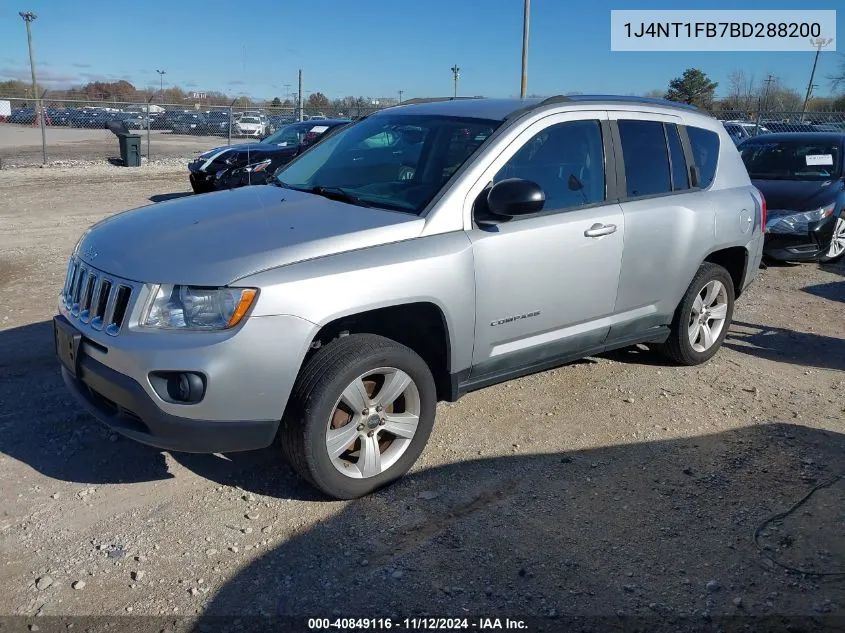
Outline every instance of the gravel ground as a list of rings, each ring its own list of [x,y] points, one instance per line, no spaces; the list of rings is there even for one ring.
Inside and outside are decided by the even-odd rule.
[[[48,127],[46,131],[48,164],[71,165],[81,163],[102,162],[120,159],[117,137],[106,129],[86,129],[59,127]],[[0,123],[0,163],[4,168],[34,166],[40,166],[43,161],[40,128],[36,127]],[[173,134],[168,131],[151,130],[149,152],[153,161],[178,159],[180,164],[204,151],[227,144],[227,136],[196,136]],[[133,130],[132,133],[141,135],[141,152],[144,157],[148,155],[146,130]],[[233,143],[250,142],[244,139],[232,138]]]
[[[758,525],[845,469],[843,406],[845,344],[840,330],[845,268],[809,265],[769,267],[739,302],[727,344],[709,364],[695,368],[670,367],[642,348],[609,354],[470,394],[456,404],[441,404],[430,445],[411,474],[393,487],[356,502],[327,502],[300,483],[275,450],[220,456],[170,454],[123,440],[80,412],[63,389],[53,355],[49,322],[71,247],[87,225],[120,210],[187,194],[185,168],[151,164],[132,171],[105,165],[84,169],[11,170],[0,173],[0,582],[0,614],[12,616],[224,615],[403,616],[544,616],[601,630],[638,620],[652,630],[682,630],[739,621],[738,616],[795,616],[816,627],[840,623],[845,612],[845,577],[796,574],[777,564],[823,573],[845,571],[845,480],[820,489],[795,512],[761,531],[758,550],[752,537]]]

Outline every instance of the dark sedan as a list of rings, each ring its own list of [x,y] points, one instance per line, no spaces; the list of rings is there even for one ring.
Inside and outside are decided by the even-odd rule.
[[[273,134],[258,142],[216,148],[202,154],[189,164],[189,180],[195,193],[202,193],[254,184],[264,184],[271,175],[281,166],[289,162],[302,151],[317,142],[327,133],[349,123],[347,119],[332,119],[295,123],[283,127]]]
[[[753,183],[764,195],[767,208],[766,239],[764,253],[767,257],[779,260],[833,262],[845,256],[845,220],[841,217],[845,209],[845,134],[829,133],[792,133],[769,134],[748,139],[739,145],[740,153]]]

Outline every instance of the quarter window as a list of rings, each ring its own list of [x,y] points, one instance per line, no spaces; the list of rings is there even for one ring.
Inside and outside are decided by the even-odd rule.
[[[688,126],[687,131],[694,159],[699,172],[700,180],[699,185],[702,189],[708,187],[714,180],[720,146],[719,137],[717,133],[701,128]]]
[[[529,140],[499,171],[494,178],[494,183],[509,178],[519,178],[535,182],[542,187],[546,198],[545,211],[573,208],[602,202],[606,199],[605,168],[601,126],[598,120],[584,120],[561,123],[550,126]]]
[[[631,198],[664,194],[672,191],[669,159],[666,140],[662,123],[655,121],[629,120],[619,120],[618,124],[624,161],[627,191],[627,196]]]

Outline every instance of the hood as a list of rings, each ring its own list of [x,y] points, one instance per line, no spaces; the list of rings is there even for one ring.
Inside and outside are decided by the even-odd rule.
[[[228,158],[231,152],[236,152],[243,153],[243,158],[246,162],[246,155],[248,151],[251,157],[252,154],[263,157],[268,155],[283,154],[295,154],[299,147],[294,145],[285,146],[269,143],[257,142],[259,143],[248,143],[218,147],[199,155],[196,159],[201,160],[206,164],[202,167],[207,167],[213,161],[219,162]]]
[[[832,202],[843,189],[843,180],[807,181],[785,180],[761,180],[755,179],[751,181],[764,195],[769,215],[778,211],[808,211],[820,208]]]
[[[261,185],[223,191],[162,202],[117,214],[92,226],[80,242],[78,252],[88,254],[84,261],[101,270],[133,281],[208,286],[223,286],[256,272],[304,260],[413,238],[420,234],[425,220],[414,215],[374,208],[361,207],[271,185]]]

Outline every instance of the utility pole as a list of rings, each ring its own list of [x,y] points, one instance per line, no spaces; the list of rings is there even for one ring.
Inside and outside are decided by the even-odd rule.
[[[160,76],[160,94],[163,93],[163,76],[167,73],[165,72],[167,71],[163,70],[156,69],[156,71]]]
[[[770,85],[774,80],[774,78],[770,73],[764,81],[766,85],[763,107],[764,111],[768,112],[768,98]]]
[[[814,76],[818,60],[821,50],[829,45],[833,41],[832,38],[825,39],[821,37],[809,40],[816,50],[810,78],[808,84],[806,93],[801,112],[801,118],[802,122],[805,113],[809,97],[813,87]]]
[[[529,33],[530,11],[530,0],[524,0],[523,38],[522,45],[522,64],[520,98],[526,98],[527,92],[527,74],[528,52]]]
[[[460,75],[460,69],[456,64],[450,69],[453,73],[454,89],[454,97],[457,98],[457,90],[458,82]]]
[[[302,71],[303,70],[299,69],[298,76],[298,95],[297,97],[298,113],[299,111],[298,118],[299,122],[303,121],[303,94]]]
[[[31,29],[31,24],[37,17],[33,12],[19,12],[19,14],[25,22],[27,35],[31,71],[31,75],[33,95],[36,99],[35,108],[35,112],[40,122],[42,141],[42,157],[43,163],[45,166],[47,162],[46,151],[46,140],[45,119],[42,102],[37,88],[35,64],[34,58]]]
[[[400,103],[402,103],[404,91],[404,90],[399,89],[401,90],[398,90],[399,102]]]

